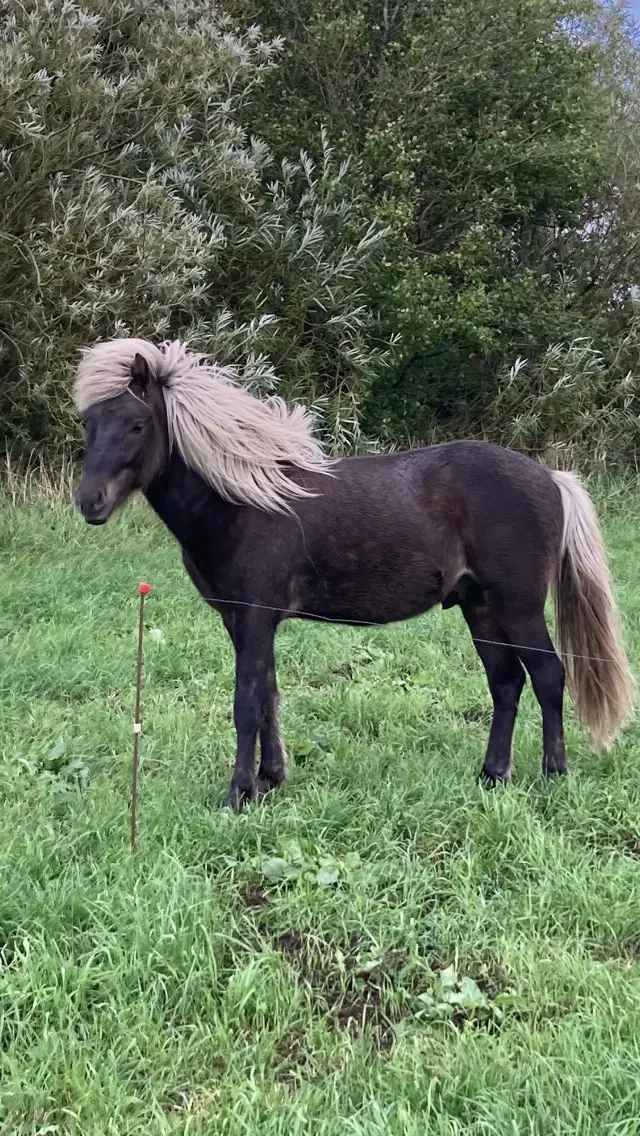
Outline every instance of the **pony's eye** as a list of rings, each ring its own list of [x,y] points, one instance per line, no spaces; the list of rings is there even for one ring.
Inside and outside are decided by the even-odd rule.
[[[145,424],[141,422],[137,422],[132,424],[131,428],[131,432],[138,434],[144,430]]]

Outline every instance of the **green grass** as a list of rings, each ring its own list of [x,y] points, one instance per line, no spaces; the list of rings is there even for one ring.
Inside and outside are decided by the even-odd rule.
[[[640,1128],[640,727],[635,723],[611,755],[596,756],[570,719],[567,741],[574,776],[549,786],[540,777],[541,737],[537,708],[527,692],[516,737],[516,781],[492,794],[475,785],[489,726],[489,703],[484,678],[457,611],[382,630],[287,624],[278,637],[284,732],[293,756],[291,778],[275,799],[238,817],[220,808],[233,757],[231,651],[219,621],[203,606],[182,570],[176,547],[140,505],[102,529],[91,530],[60,504],[0,505],[0,788],[0,1133],[5,1134],[313,1134],[355,1136],[447,1134],[637,1134]],[[634,663],[640,663],[640,497],[621,494],[608,510],[606,530]],[[155,585],[148,609],[138,856],[129,853],[128,823],[137,584],[144,577]]]

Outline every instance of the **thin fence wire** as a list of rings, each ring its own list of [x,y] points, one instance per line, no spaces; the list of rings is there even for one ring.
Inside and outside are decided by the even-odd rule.
[[[216,597],[202,596],[206,603],[245,607],[273,612],[277,614],[310,619],[314,621],[339,625],[350,625],[381,628],[388,626],[388,623],[351,619],[344,619],[320,615],[297,609],[291,609],[248,601]],[[514,643],[509,640],[493,640],[471,636],[473,643],[503,647],[510,647],[518,651],[526,651],[558,656],[558,652],[554,649],[542,648],[524,644]],[[576,654],[564,652],[564,657],[596,662],[614,663],[613,659],[602,657]]]

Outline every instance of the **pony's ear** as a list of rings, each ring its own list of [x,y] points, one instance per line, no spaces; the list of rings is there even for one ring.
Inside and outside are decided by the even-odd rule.
[[[149,391],[151,379],[148,363],[140,353],[136,353],[131,368],[131,381],[130,385],[136,395],[142,398],[146,397]]]

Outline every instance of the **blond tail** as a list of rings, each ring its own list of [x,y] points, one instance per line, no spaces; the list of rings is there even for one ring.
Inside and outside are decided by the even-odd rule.
[[[552,476],[560,491],[564,516],[563,544],[554,589],[558,645],[565,666],[568,686],[580,721],[587,729],[595,747],[608,748],[619,730],[629,721],[634,711],[636,685],[626,657],[601,531],[592,501],[576,476],[565,472],[553,471]]]

